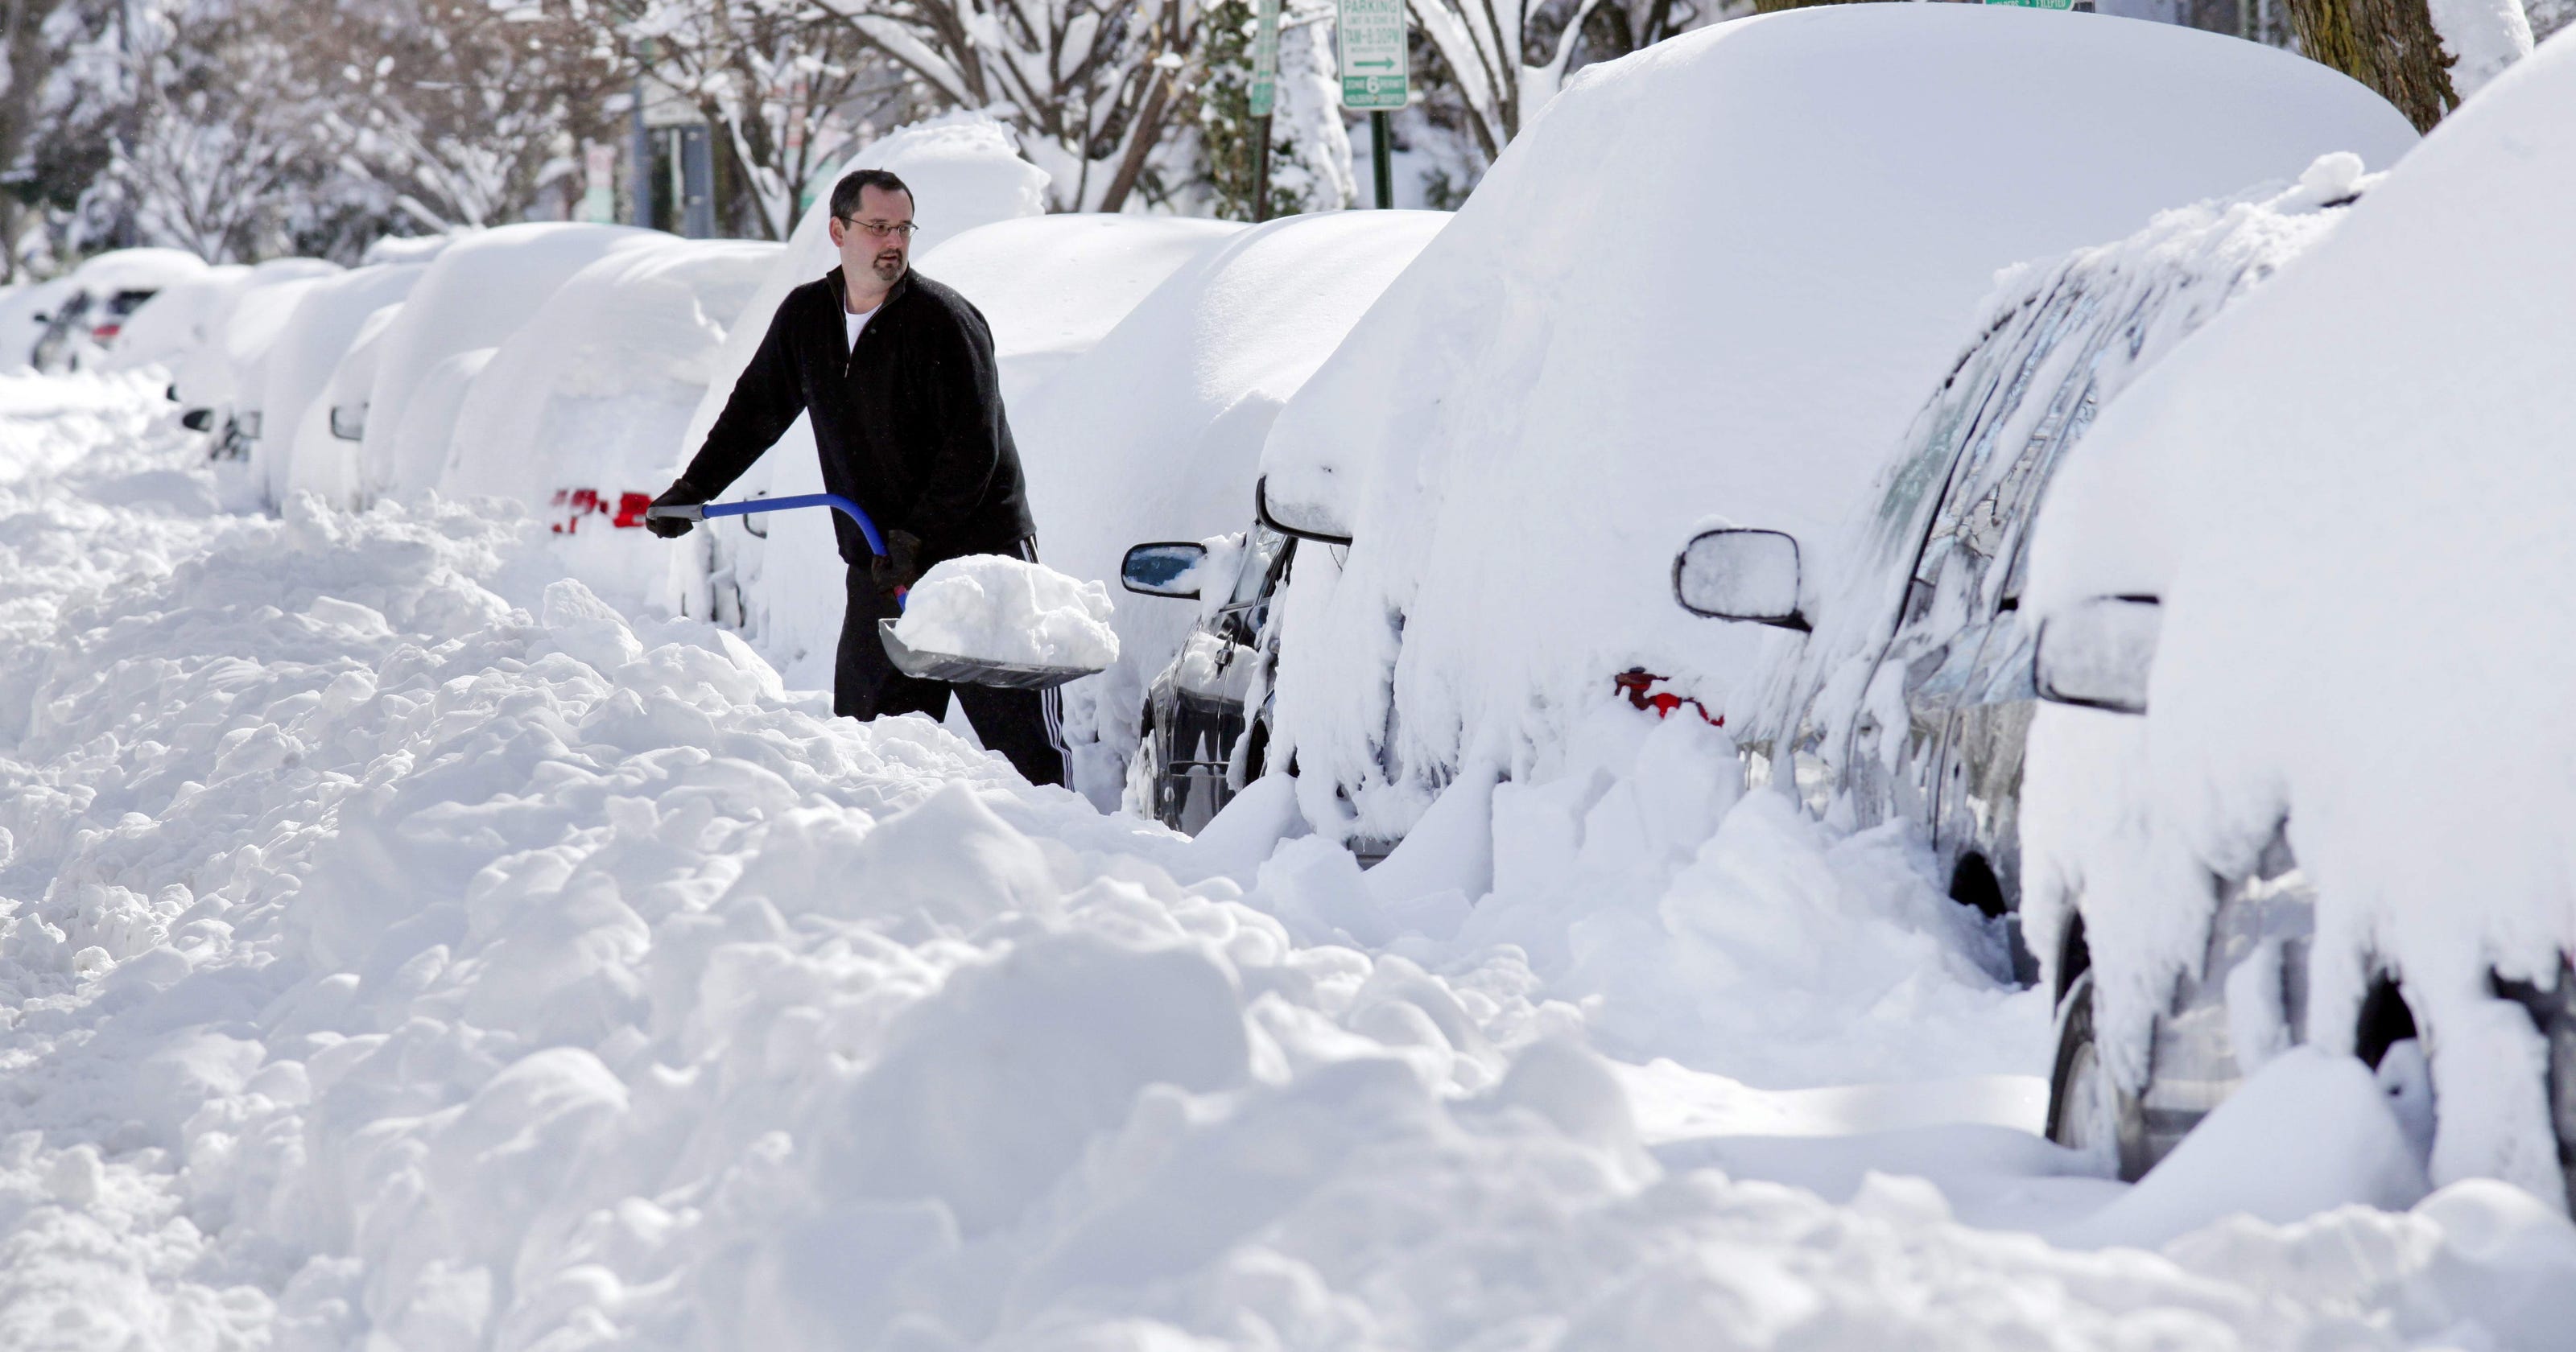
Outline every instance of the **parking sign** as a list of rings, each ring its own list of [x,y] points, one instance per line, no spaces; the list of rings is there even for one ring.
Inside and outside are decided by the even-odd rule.
[[[1390,110],[1404,108],[1409,94],[1406,40],[1406,0],[1339,0],[1336,27],[1337,56],[1340,68],[1342,106],[1355,110]]]

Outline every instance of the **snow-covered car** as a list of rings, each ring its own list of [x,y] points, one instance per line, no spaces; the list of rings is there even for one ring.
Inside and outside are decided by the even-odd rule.
[[[172,372],[170,395],[183,406],[186,426],[211,434],[209,456],[219,460],[245,460],[261,429],[255,417],[246,423],[237,415],[244,397],[256,401],[264,375],[263,358],[305,283],[343,271],[326,260],[292,257],[270,260],[245,269],[212,269],[209,276],[173,288],[168,309],[157,301],[138,313],[137,322],[159,362]],[[111,364],[123,362],[123,355],[112,355]],[[283,297],[284,306],[269,303]]]
[[[30,354],[31,363],[43,370],[74,369],[93,361],[115,342],[129,318],[162,289],[206,272],[207,265],[193,253],[171,248],[131,248],[104,253],[86,261],[69,275],[68,286],[56,301]]]
[[[1812,538],[1848,516],[1959,349],[1959,329],[2009,265],[2124,236],[2160,210],[2295,176],[2322,154],[2353,149],[2379,169],[2412,144],[2413,131],[2388,103],[2340,74],[2292,54],[2175,26],[1998,5],[1847,5],[1798,9],[1717,25],[1584,70],[1519,136],[1462,209],[1282,412],[1262,456],[1271,516],[1288,527],[1352,541],[1338,567],[1303,555],[1283,602],[1273,765],[1294,757],[1301,815],[1320,836],[1360,844],[1402,837],[1445,791],[1481,798],[1494,782],[1538,783],[1560,772],[1573,731],[1640,677],[1731,720],[1766,668],[1755,626],[1692,624],[1669,600],[1671,551],[1715,514]]]
[[[1179,648],[1148,686],[1123,798],[1126,809],[1194,834],[1249,784],[1266,773],[1272,714],[1269,695],[1277,654],[1277,632],[1270,622],[1273,603],[1289,575],[1299,542],[1257,517],[1243,533],[1206,542],[1149,542],[1133,546],[1122,561],[1121,582],[1130,593],[1199,601],[1198,618]]]
[[[637,604],[668,567],[667,548],[641,531],[644,509],[669,480],[672,455],[712,378],[717,355],[750,298],[774,265],[783,246],[766,242],[657,238],[650,246],[618,250],[584,268],[556,289],[519,330],[503,340],[465,391],[457,412],[442,492],[517,500],[541,521],[572,571],[601,594]]]
[[[527,322],[563,282],[604,256],[671,238],[656,232],[618,226],[562,223],[521,223],[472,234],[442,248],[407,296],[390,329],[383,335],[360,444],[360,471],[365,493],[412,492],[439,487],[447,465],[454,420],[469,382],[500,344]]]
[[[2372,1065],[2433,1184],[2486,1175],[2559,1199],[2576,1152],[2576,893],[2565,824],[2576,816],[2576,646],[2567,639],[2576,557],[2576,386],[2565,375],[2576,341],[2576,256],[2517,244],[2564,228],[2576,200],[2576,45],[2562,36],[2485,88],[2372,188],[2326,241],[2159,363],[2104,412],[2050,493],[2035,528],[2024,607],[2038,619],[2038,684],[2067,702],[2042,706],[2031,727],[2021,835],[2025,928],[2061,994],[2057,1106],[2062,1138],[2089,1144],[2132,1172],[2295,1043]]]
[[[96,363],[99,370],[114,372],[158,366],[175,375],[190,355],[210,343],[210,325],[234,288],[252,272],[248,265],[226,264],[213,267],[163,288],[128,317],[115,346]]]
[[[2104,405],[2181,341],[2329,234],[2358,195],[2361,160],[2348,153],[2323,158],[2299,183],[2164,213],[2130,239],[2019,270],[1975,325],[1976,338],[1914,423],[1868,508],[1836,550],[1755,521],[1703,530],[1672,561],[1674,599],[1694,615],[1774,626],[1791,634],[1758,697],[1737,704],[1734,731],[1753,787],[1775,783],[1795,794],[1811,814],[1856,829],[1904,820],[1932,847],[1953,899],[2017,926],[2021,885],[2020,827],[2025,739],[2039,695],[2031,677],[2034,633],[2021,608],[2031,519],[2049,483]],[[1802,577],[1810,559],[1832,574],[1819,586]],[[2025,980],[2036,971],[2018,952]]]
[[[1385,288],[1450,219],[1446,212],[1374,211],[1301,215],[1228,235],[1177,268],[1093,344],[1010,410],[1046,561],[1073,576],[1105,582],[1124,575],[1122,560],[1138,539],[1195,540],[1217,537],[1247,518],[1261,446],[1275,416]],[[1106,810],[1127,797],[1132,756],[1167,764],[1169,739],[1198,740],[1174,722],[1191,717],[1175,706],[1166,666],[1211,641],[1189,607],[1138,603],[1118,608],[1119,659],[1104,672],[1064,687],[1063,717],[1071,784]],[[1023,336],[1043,330],[1015,312]]]
[[[426,270],[424,264],[370,264],[343,273],[313,278],[295,289],[279,288],[280,299],[292,304],[260,363],[260,391],[241,400],[242,408],[257,410],[259,432],[250,449],[254,475],[270,503],[282,502],[298,482],[338,481],[338,472],[320,467],[299,470],[296,460],[309,447],[320,449],[324,444],[306,434],[316,418],[328,419],[326,395],[333,374],[370,314],[404,299]]]
[[[68,276],[19,285],[0,299],[0,372],[32,366],[35,345],[51,324],[54,310],[72,287]]]

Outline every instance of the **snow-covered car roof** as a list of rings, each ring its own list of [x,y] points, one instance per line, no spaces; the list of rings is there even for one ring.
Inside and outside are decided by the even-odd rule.
[[[162,288],[127,319],[116,343],[102,358],[98,366],[104,371],[121,371],[157,363],[176,369],[190,354],[209,342],[209,325],[228,293],[251,274],[247,265],[227,264],[208,269]]]
[[[2531,242],[2562,237],[2576,210],[2576,44],[2561,36],[2468,101],[2355,205],[2335,235],[2192,338],[2106,410],[2042,510],[2025,604],[2043,618],[2098,594],[2161,596],[2161,636],[2148,688],[2141,817],[2224,877],[2243,871],[2281,822],[2319,897],[2308,1031],[2331,1051],[2348,1047],[2373,963],[2401,973],[2443,1097],[2436,1178],[2491,1172],[2545,1194],[2557,1187],[2557,1163],[2531,1086],[2544,1053],[2527,1026],[2507,1040],[2487,973],[2553,987],[2576,936],[2576,888],[2566,844],[2576,750],[2576,647],[2567,621],[2576,600],[2576,385],[2567,374],[2576,345],[2576,254]],[[2187,943],[2205,896],[2123,927]],[[2506,1065],[2447,1062],[2445,1030],[2461,1045],[2525,1047]],[[2049,710],[2074,738],[2103,716]],[[2045,719],[2033,727],[2033,765],[2054,729]],[[2053,849],[2032,829],[2025,849]]]
[[[459,410],[446,492],[511,496],[539,508],[550,491],[567,487],[660,492],[684,457],[680,435],[707,388],[729,330],[782,251],[778,243],[667,239],[600,259],[568,280],[496,353]]]
[[[491,229],[460,240],[441,251],[409,295],[380,352],[360,459],[369,491],[415,491],[435,486],[445,463],[446,426],[406,435],[403,426],[412,396],[434,368],[459,353],[496,347],[538,310],[558,286],[597,259],[619,250],[643,247],[666,235],[628,227],[561,223],[525,223]],[[405,460],[401,447],[418,449],[419,459]]]
[[[1201,258],[1247,227],[1238,222],[1096,213],[1061,213],[994,222],[960,234],[916,259],[923,273],[959,290],[986,316],[994,335],[1005,400],[1016,407],[1058,371],[1098,343],[1150,293],[1184,265]]]
[[[208,265],[195,254],[175,248],[145,247],[111,251],[86,260],[70,276],[75,286],[101,294],[125,290],[157,290],[205,273]]]
[[[1282,732],[1299,754],[1309,817],[1331,827],[1336,786],[1353,792],[1359,834],[1400,833],[1453,772],[1540,773],[1571,721],[1609,695],[1611,674],[1642,664],[1721,708],[1760,645],[1750,626],[1690,625],[1669,599],[1672,550],[1713,515],[1814,538],[1858,497],[1966,336],[1961,330],[2004,266],[2133,232],[2157,210],[2296,175],[2321,153],[2347,149],[2382,168],[2414,142],[2405,119],[2370,91],[2319,64],[2262,46],[2168,25],[2000,6],[1858,5],[1802,9],[1722,24],[1586,70],[1510,145],[1457,216],[1282,413],[1263,456],[1271,500],[1283,517],[1357,538],[1343,570],[1301,569],[1287,604],[1279,692]]]

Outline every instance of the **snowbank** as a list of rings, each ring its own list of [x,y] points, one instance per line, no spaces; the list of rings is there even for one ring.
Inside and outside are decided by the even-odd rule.
[[[458,407],[442,489],[453,494],[512,498],[542,520],[574,575],[630,606],[651,591],[669,567],[668,546],[644,532],[632,498],[658,495],[672,476],[673,450],[703,397],[728,331],[781,252],[775,243],[663,239],[601,258],[568,279],[495,352]]]
[[[1585,1012],[1542,997],[1509,947],[1406,955],[1299,936],[1282,887],[1315,881],[1321,849],[1242,888],[1193,867],[1196,846],[1036,789],[918,718],[860,726],[795,693],[731,634],[694,622],[632,622],[544,568],[519,531],[453,502],[239,517],[215,512],[184,443],[149,441],[149,389],[0,381],[0,566],[17,586],[0,617],[0,1050],[13,1092],[0,1096],[0,1341],[14,1346],[643,1347],[1294,1346],[1886,1347],[2113,1346],[2143,1338],[2216,1347],[2549,1346],[2565,1332],[2576,1231],[2513,1193],[2467,1184],[2398,1214],[2351,1208],[2280,1226],[2239,1219],[2182,1235],[2159,1253],[2085,1253],[1964,1227],[1924,1182],[1863,1174],[1847,1201],[1664,1161],[1728,1141],[1646,1142],[1642,1096],[1684,1077],[1666,1066],[1616,1072],[1580,1046]],[[1713,864],[1752,884],[1825,868],[1757,799]],[[1808,923],[1773,892],[1708,892],[1697,933]],[[1674,842],[1700,827],[1626,801],[1588,815],[1606,860],[1648,858],[1606,839],[1647,820]],[[1775,1122],[1832,1114],[1707,1085]],[[1650,752],[1676,775],[1707,763],[1688,746]]]
[[[1120,644],[1110,624],[1112,607],[1106,587],[1097,581],[1081,581],[1043,565],[1001,555],[972,555],[940,562],[927,571],[906,596],[896,635],[915,650],[1027,666],[1102,668],[1117,660]]]
[[[1288,606],[1279,691],[1281,731],[1299,754],[1306,812],[1329,834],[1400,834],[1453,776],[1546,776],[1570,722],[1612,696],[1611,675],[1641,663],[1718,708],[1734,697],[1760,643],[1751,626],[1693,624],[1669,598],[1671,552],[1711,515],[1809,536],[1842,517],[1960,346],[1962,325],[2004,265],[2127,234],[2159,209],[2297,173],[2321,153],[2348,149],[2383,167],[2413,141],[2401,116],[2358,84],[2293,54],[2173,26],[1991,6],[1853,5],[1798,10],[1719,25],[1586,70],[1515,140],[1461,211],[1281,414],[1263,455],[1274,506],[1357,536],[1339,576],[1303,555]]]
[[[825,684],[845,605],[842,564],[826,512],[771,515],[755,537],[746,523],[694,532],[672,553],[668,600],[692,615],[722,614],[752,633],[765,651],[785,662],[815,663],[811,684]],[[903,178],[916,198],[915,266],[948,239],[988,224],[1044,213],[1045,174],[1019,156],[1010,132],[988,116],[957,112],[900,129],[853,154],[840,173],[883,167]],[[839,262],[828,236],[829,194],[808,209],[769,274],[742,310],[713,364],[707,388],[668,462],[673,476],[699,448],[788,290],[826,275]],[[739,499],[763,492],[781,496],[821,491],[820,472],[809,424],[801,417],[728,494]]]
[[[2564,359],[2576,346],[2576,258],[2520,246],[2576,209],[2576,44],[2558,39],[2444,122],[2359,204],[2331,239],[2185,344],[2106,411],[2054,490],[2035,539],[2028,602],[2039,615],[2096,594],[2160,595],[2164,618],[2145,720],[2108,745],[2081,713],[2051,710],[2032,730],[2032,785],[2110,784],[2137,777],[2140,796],[2098,806],[2190,869],[2242,874],[2281,822],[2319,897],[2306,1036],[2329,1052],[2352,1049],[2362,992],[2378,966],[2395,973],[2430,1050],[2441,1109],[2434,1181],[2492,1174],[2552,1197],[2560,1185],[2541,1089],[2541,1046],[2519,1010],[2495,1001],[2487,973],[2553,986],[2576,939],[2576,891],[2560,825],[2576,809],[2565,768],[2576,756],[2576,646],[2566,636],[2576,514],[2576,396]],[[2198,952],[2207,898],[2123,887],[2132,864],[2093,856],[2083,822],[2028,823],[2025,872],[2056,879],[2027,900],[2051,923],[2077,898],[2106,925],[2153,940],[2126,959],[2167,973]]]
[[[1138,303],[1182,267],[1202,258],[1248,226],[1236,222],[1091,213],[1065,213],[1003,220],[962,233],[915,259],[924,271],[965,294],[987,318],[994,335],[1006,405],[1017,410],[1057,372],[1101,341]]]
[[[653,232],[607,225],[532,223],[501,227],[470,235],[442,249],[415,287],[383,342],[361,447],[361,469],[369,493],[410,492],[437,486],[446,468],[449,435],[454,408],[413,410],[413,401],[434,372],[462,352],[495,348],[529,319],[562,282],[603,256],[669,238]]]
[[[1236,234],[1184,265],[1031,398],[1010,407],[1044,559],[1076,576],[1114,583],[1126,548],[1141,541],[1208,538],[1247,528],[1259,450],[1274,418],[1386,287],[1448,222],[1447,213],[1365,211],[1288,218]],[[1105,806],[1114,804],[1136,743],[1145,686],[1173,656],[1200,611],[1184,603],[1146,601],[1120,610],[1121,661],[1108,672],[1065,689],[1065,732],[1074,749],[1074,782]],[[1056,282],[1030,290],[1082,294],[1089,286]],[[1065,272],[1078,277],[1084,258],[1067,257]]]

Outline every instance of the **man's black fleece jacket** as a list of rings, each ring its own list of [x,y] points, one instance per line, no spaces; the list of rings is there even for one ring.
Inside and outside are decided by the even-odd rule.
[[[985,317],[956,291],[910,271],[894,285],[851,350],[846,338],[841,268],[790,292],[682,480],[709,500],[722,492],[786,431],[800,412],[811,414],[825,488],[860,503],[884,532],[904,530],[920,538],[924,562],[969,553],[1008,552],[1033,533],[1019,460],[1001,401],[992,337]],[[846,562],[863,563],[873,554],[856,525],[834,512],[840,552]]]

